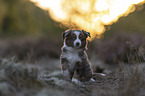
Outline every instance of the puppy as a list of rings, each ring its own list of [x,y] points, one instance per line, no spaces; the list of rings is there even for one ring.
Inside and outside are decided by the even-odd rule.
[[[92,78],[93,73],[89,62],[88,59],[87,55],[85,51],[87,50],[87,41],[86,39],[88,36],[91,37],[89,32],[87,32],[83,30],[82,31],[80,30],[68,30],[64,32],[63,35],[64,44],[62,48],[62,53],[60,57],[62,72],[63,70],[63,74],[65,78],[66,79],[71,81],[73,77],[74,73],[75,73],[78,78],[77,78],[78,80],[83,82],[88,81]]]

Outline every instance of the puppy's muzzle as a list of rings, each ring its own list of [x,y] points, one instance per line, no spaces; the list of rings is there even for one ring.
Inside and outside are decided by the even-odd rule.
[[[80,46],[80,43],[78,42],[77,41],[76,46]]]
[[[74,47],[78,48],[82,45],[80,44],[82,43],[76,42]]]

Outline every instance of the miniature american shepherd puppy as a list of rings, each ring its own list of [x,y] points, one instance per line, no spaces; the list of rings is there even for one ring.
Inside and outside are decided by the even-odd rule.
[[[87,32],[83,30],[82,31],[80,30],[68,30],[64,32],[63,35],[64,44],[62,48],[62,53],[60,57],[61,62],[61,66],[63,73],[63,74],[65,78],[66,79],[71,81],[74,75],[76,76],[78,80],[83,82],[88,81],[92,78],[93,73],[89,62],[88,57],[85,51],[87,50],[87,40],[86,40],[88,36],[91,37],[89,32]]]

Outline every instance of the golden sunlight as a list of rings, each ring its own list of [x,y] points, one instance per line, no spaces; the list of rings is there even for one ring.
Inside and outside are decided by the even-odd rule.
[[[145,0],[32,0],[30,1],[34,2],[40,7],[49,11],[49,13],[52,19],[63,24],[63,25],[69,27],[67,28],[83,29],[89,32],[91,32],[91,34],[93,38],[97,36],[96,35],[100,36],[101,34],[105,32],[105,28],[104,25],[110,25],[115,22],[121,17],[123,16],[127,16],[127,15],[135,10],[135,4],[141,4],[145,3]]]

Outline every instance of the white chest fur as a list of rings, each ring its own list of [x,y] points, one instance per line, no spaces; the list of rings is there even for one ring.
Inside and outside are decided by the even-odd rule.
[[[78,62],[82,62],[81,58],[79,56],[78,52],[67,52],[63,54],[63,57],[67,59],[68,61],[69,68],[74,68],[74,67],[77,61]]]
[[[63,48],[66,48],[67,52],[64,52],[62,56],[64,56],[62,57],[67,59],[69,63],[68,63],[70,67],[74,67],[77,61],[78,62],[82,62],[82,61],[79,55],[79,52],[83,50],[81,49],[80,49],[69,47],[65,44],[65,41],[64,44]]]
[[[79,56],[77,52],[67,52],[67,54],[65,54],[65,56],[68,60],[70,63],[75,63],[79,61],[80,62],[81,62],[81,58]]]

